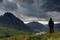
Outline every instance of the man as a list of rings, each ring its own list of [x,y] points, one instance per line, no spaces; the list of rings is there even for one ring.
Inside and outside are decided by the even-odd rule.
[[[54,22],[51,17],[48,24],[50,31],[50,33],[54,33]]]

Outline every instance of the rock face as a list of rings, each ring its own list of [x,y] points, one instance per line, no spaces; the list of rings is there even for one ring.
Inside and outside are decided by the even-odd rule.
[[[27,26],[31,28],[33,30],[38,32],[47,31],[47,29],[43,24],[36,22],[30,22],[32,23],[28,23]]]
[[[18,18],[11,13],[10,12],[6,12],[4,15],[0,16],[0,26],[4,27],[15,28],[19,30],[27,31],[31,31],[31,29],[25,25],[23,21]]]

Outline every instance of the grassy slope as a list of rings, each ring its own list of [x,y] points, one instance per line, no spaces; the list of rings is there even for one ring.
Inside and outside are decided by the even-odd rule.
[[[4,27],[0,27],[0,40],[60,40],[60,32],[52,34],[47,33],[43,35],[39,35],[31,34],[31,35],[28,33],[27,33],[14,29]]]
[[[54,34],[50,34],[38,35],[39,36],[33,35],[28,35],[30,34],[22,35],[17,35],[7,38],[4,39],[7,40],[60,40],[60,33],[56,33]]]
[[[0,27],[0,38],[2,38],[8,36],[19,35],[26,34],[26,32],[20,31],[15,29],[4,27]]]
[[[60,40],[60,32],[56,33],[51,34],[47,33],[43,35],[33,36],[28,39],[31,40]]]

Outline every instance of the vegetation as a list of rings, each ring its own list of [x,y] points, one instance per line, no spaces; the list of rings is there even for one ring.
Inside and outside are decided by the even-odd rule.
[[[35,33],[31,33],[20,31],[15,29],[3,27],[0,27],[0,40],[60,40],[60,32],[50,34],[48,33],[40,35],[35,35]]]
[[[5,27],[0,27],[0,38],[9,37],[13,36],[14,35],[18,35],[16,34],[21,35],[26,34],[26,32],[20,31],[16,29]]]
[[[56,34],[52,35],[54,34],[48,35],[32,35],[26,34],[24,35],[14,35],[10,37],[8,37],[0,38],[0,40],[60,40],[60,34],[58,34],[54,35]]]

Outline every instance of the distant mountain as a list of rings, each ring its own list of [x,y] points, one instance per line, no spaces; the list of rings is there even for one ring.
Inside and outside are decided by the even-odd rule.
[[[55,24],[55,28],[54,26],[55,31],[60,31],[60,23]]]
[[[56,32],[60,31],[60,23],[56,23],[58,24],[54,24],[54,31]],[[48,23],[46,26],[48,29],[49,31],[49,28]]]
[[[25,25],[23,21],[18,18],[11,13],[10,12],[6,12],[4,15],[0,16],[0,26],[5,27],[6,27],[10,28],[8,27],[13,28],[23,31],[21,30],[26,31],[31,31],[31,29]]]
[[[45,31],[48,29],[45,27],[46,26],[42,24],[37,22],[30,22],[32,23],[28,23],[27,26],[31,28],[33,30],[38,32]]]

